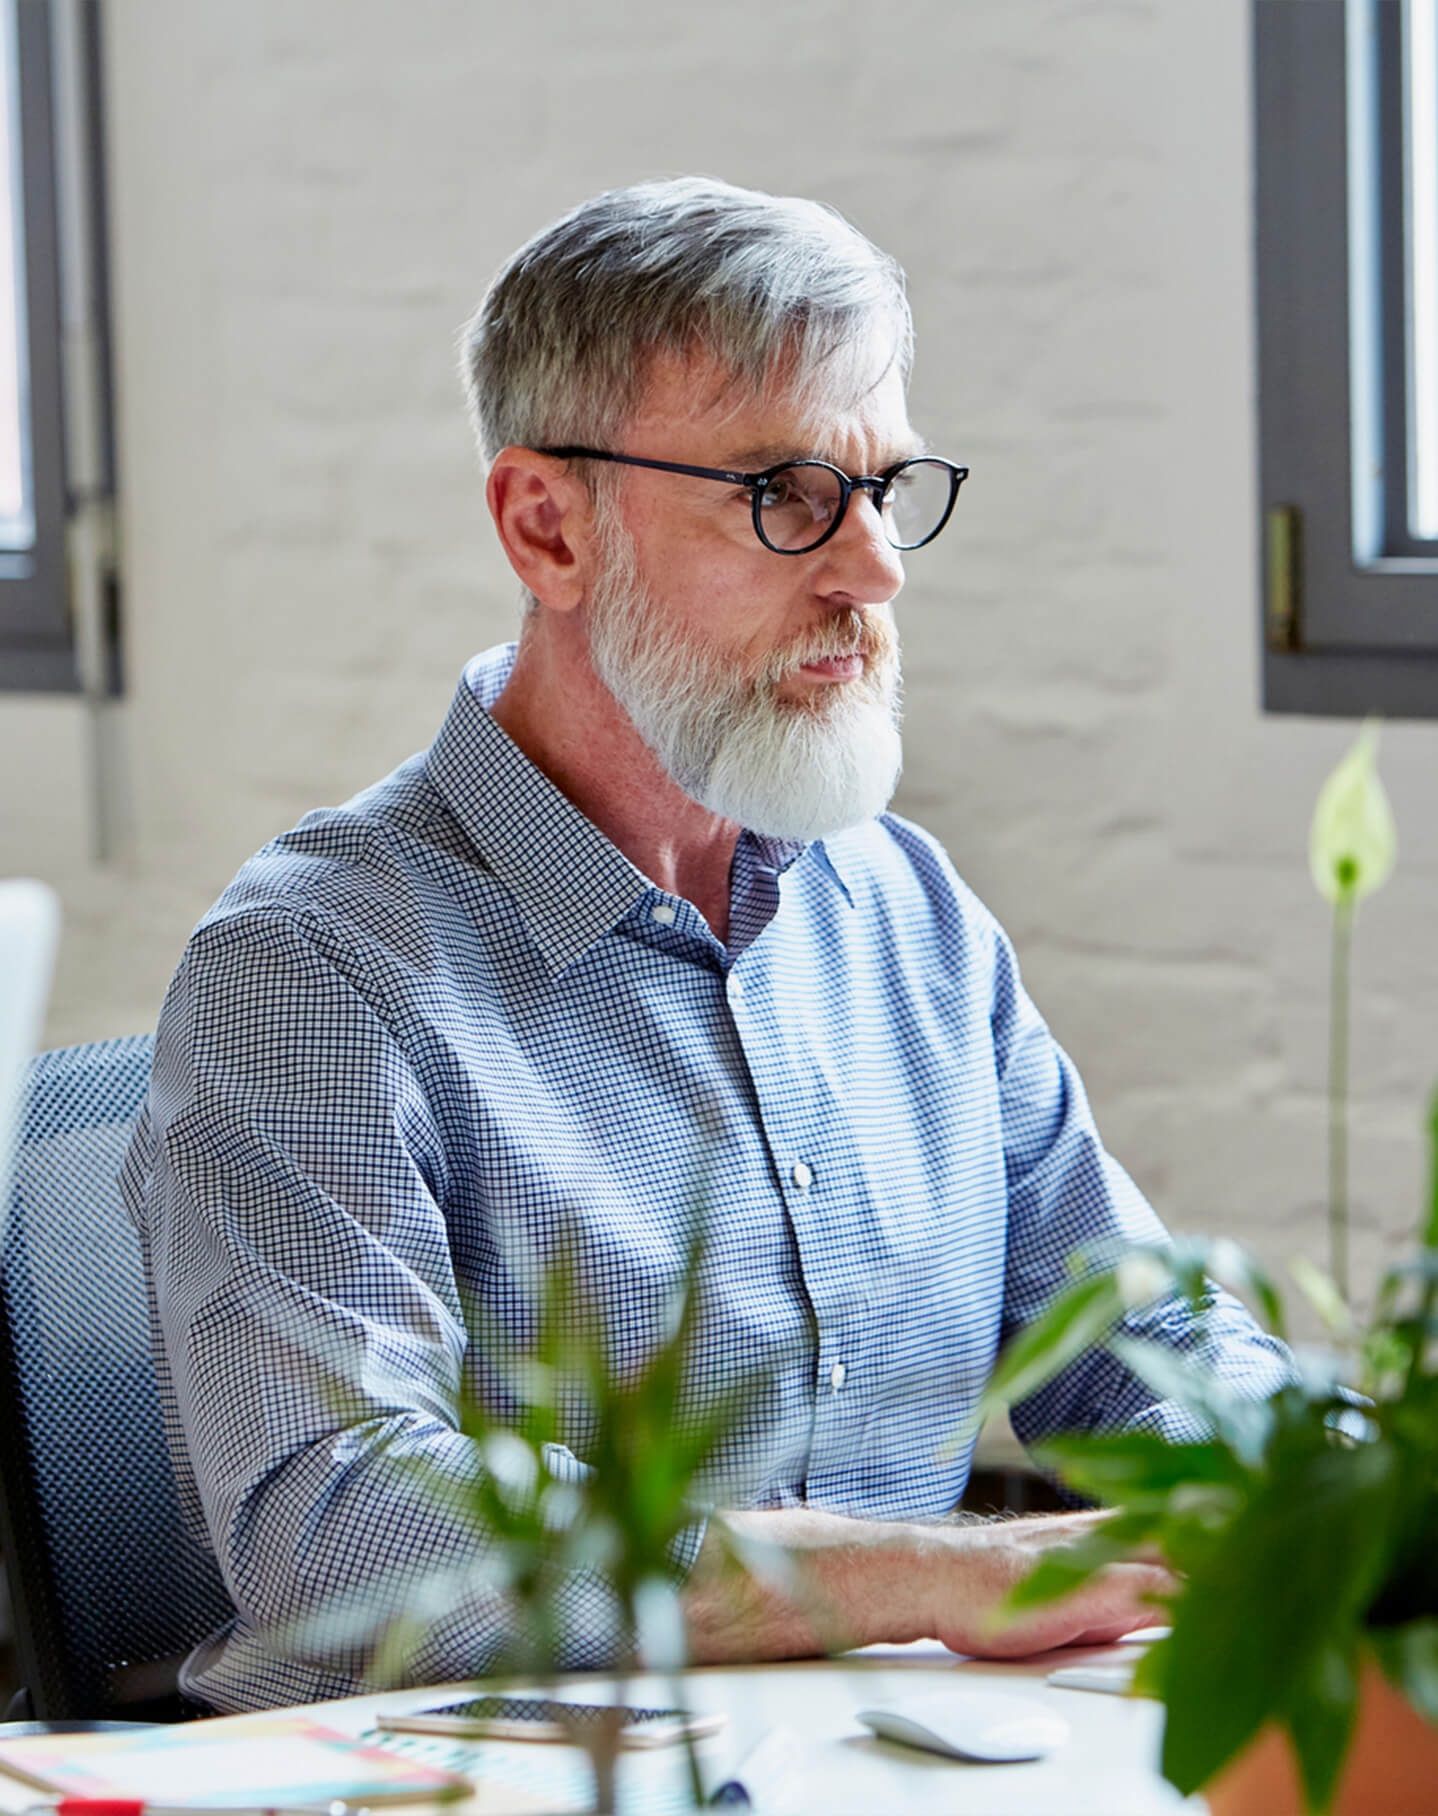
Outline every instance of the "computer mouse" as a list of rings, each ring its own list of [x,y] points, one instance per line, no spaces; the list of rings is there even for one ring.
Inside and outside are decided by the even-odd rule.
[[[1034,1697],[956,1683],[951,1687],[904,1696],[887,1705],[859,1711],[857,1718],[882,1738],[961,1759],[983,1762],[1012,1762],[1039,1759],[1068,1739],[1069,1723]]]

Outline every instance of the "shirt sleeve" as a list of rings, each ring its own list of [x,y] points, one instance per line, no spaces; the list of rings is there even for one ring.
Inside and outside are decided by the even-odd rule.
[[[1009,1211],[1003,1334],[1005,1342],[1037,1316],[1067,1279],[1068,1258],[1080,1249],[1114,1242],[1155,1245],[1170,1241],[1163,1226],[1133,1181],[1102,1145],[1079,1075],[1023,989],[1011,944],[995,924],[993,1032],[999,1073]],[[1174,1402],[1161,1400],[1106,1348],[1087,1352],[1029,1398],[1010,1409],[1014,1432],[1026,1445],[1064,1431],[1142,1427],[1181,1441],[1199,1435],[1195,1416]],[[1293,1377],[1285,1345],[1262,1331],[1239,1301],[1215,1288],[1200,1324],[1186,1300],[1172,1296],[1124,1319],[1123,1330],[1187,1353],[1248,1397],[1263,1399]]]
[[[326,1683],[362,1677],[371,1650],[373,1618],[424,1606],[427,1585],[445,1585],[404,1666],[412,1681],[446,1682],[484,1672],[513,1635],[516,1612],[485,1567],[490,1542],[465,1503],[480,1466],[474,1444],[458,1428],[458,1399],[468,1335],[443,1212],[448,1162],[415,1071],[356,965],[337,963],[309,916],[242,913],[200,929],[187,951],[161,1016],[150,1108],[150,1171],[141,1212],[172,1409],[212,1544],[240,1616],[239,1648],[322,1673]],[[580,1571],[561,1590],[566,1667],[598,1666],[613,1656],[620,1630],[614,1597],[601,1575]],[[578,1475],[585,1466],[566,1451],[553,1457],[556,1473]],[[260,1682],[244,1687],[243,1701],[275,1701]],[[689,1536],[679,1568],[698,1551],[698,1533]]]

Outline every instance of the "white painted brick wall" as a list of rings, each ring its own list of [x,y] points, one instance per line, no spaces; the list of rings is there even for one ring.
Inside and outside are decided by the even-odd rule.
[[[515,587],[490,541],[452,369],[454,335],[499,260],[560,208],[607,184],[691,168],[831,199],[907,264],[920,334],[913,414],[935,443],[975,467],[952,532],[913,563],[904,606],[909,708],[903,806],[934,829],[1015,936],[1031,988],[1083,1068],[1108,1139],[1174,1224],[1244,1233],[1273,1253],[1321,1248],[1325,918],[1307,880],[1303,846],[1312,796],[1352,728],[1263,718],[1257,708],[1247,11],[1242,0],[898,0],[884,9],[838,0],[747,12],[653,0],[502,6],[471,0],[109,0],[111,136],[130,693],[123,711],[133,837],[124,863],[102,873],[88,863],[83,724],[73,704],[0,699],[2,868],[47,874],[64,893],[68,926],[49,1036],[57,1043],[149,1026],[186,931],[249,850],[317,802],[339,800],[430,739],[464,657],[509,631]],[[1393,728],[1383,758],[1406,847],[1398,880],[1364,914],[1357,959],[1355,1160],[1366,1267],[1410,1225],[1419,1199],[1419,1098],[1438,1069],[1436,725]]]

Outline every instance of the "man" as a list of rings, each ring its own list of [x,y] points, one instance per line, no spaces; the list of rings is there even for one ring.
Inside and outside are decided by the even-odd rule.
[[[249,863],[194,935],[165,1002],[150,1103],[126,1175],[155,1284],[160,1363],[182,1493],[214,1544],[240,1614],[190,1662],[186,1688],[218,1709],[315,1699],[357,1688],[365,1649],[304,1619],[405,1569],[418,1577],[474,1556],[476,1534],[433,1490],[471,1480],[480,1463],[454,1424],[457,1391],[500,1392],[464,1309],[523,1346],[535,1264],[573,1240],[605,1308],[621,1368],[654,1342],[700,1196],[710,1234],[703,1360],[717,1378],[763,1366],[771,1381],[748,1432],[753,1481],[734,1522],[787,1548],[836,1627],[855,1642],[936,1635],[961,1650],[1012,1650],[1117,1635],[1147,1620],[1161,1570],[1132,1564],[1000,1639],[985,1620],[1007,1587],[1092,1515],[981,1526],[941,1523],[963,1492],[970,1457],[940,1454],[980,1393],[1000,1341],[1039,1311],[1082,1243],[1162,1235],[1151,1210],[1099,1143],[1078,1079],[1022,990],[1009,942],[927,836],[884,812],[899,772],[895,621],[903,553],[943,528],[963,472],[924,450],[906,416],[911,327],[898,268],[830,210],[692,179],[601,195],[540,235],[502,271],[468,329],[465,368],[494,525],[527,596],[519,645],[475,659],[433,747],[342,809],[316,813]],[[683,1558],[691,1645],[701,1661],[812,1651],[811,1598],[728,1583],[701,1522]],[[1014,1414],[1019,1434],[1175,1418],[1107,1355],[1087,1355]],[[477,1586],[430,1627],[407,1668],[432,1682],[480,1672],[502,1645],[511,1614],[494,1588]],[[1234,1302],[1220,1300],[1205,1339],[1215,1363],[1258,1395],[1278,1383],[1283,1363]],[[570,1663],[599,1662],[612,1640],[602,1582],[574,1582]],[[1164,1304],[1143,1327],[1181,1346],[1198,1341],[1183,1310]],[[586,1434],[577,1414],[563,1466],[582,1469]]]

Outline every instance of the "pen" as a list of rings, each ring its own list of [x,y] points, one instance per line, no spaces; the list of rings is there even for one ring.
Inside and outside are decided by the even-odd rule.
[[[793,1730],[782,1726],[770,1730],[741,1760],[738,1773],[719,1784],[707,1799],[709,1808],[777,1812],[782,1809],[795,1760],[795,1736]]]

